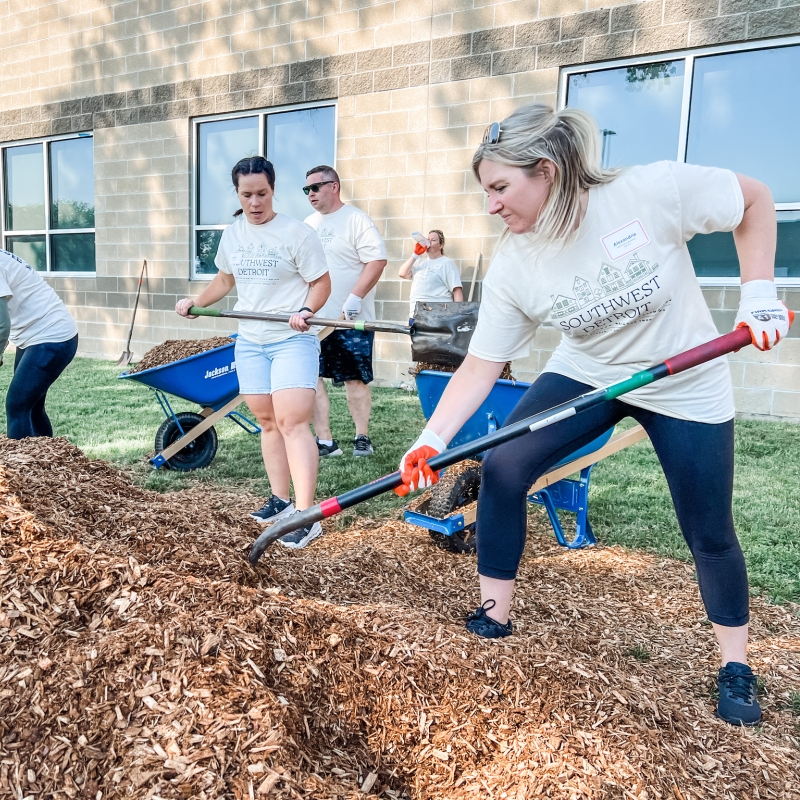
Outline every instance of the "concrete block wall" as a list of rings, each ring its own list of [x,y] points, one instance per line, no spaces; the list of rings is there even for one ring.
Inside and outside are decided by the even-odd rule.
[[[133,349],[138,355],[165,338],[210,335],[235,329],[229,322],[179,320],[171,310],[178,297],[196,295],[206,282],[190,280],[191,117],[333,99],[338,103],[337,157],[345,198],[371,214],[387,242],[390,263],[378,288],[378,313],[385,319],[406,318],[409,283],[399,280],[396,270],[411,250],[410,231],[442,228],[447,236],[447,254],[455,259],[467,284],[478,253],[482,253],[484,275],[501,225],[485,213],[483,194],[471,174],[471,156],[487,125],[530,99],[555,103],[559,66],[690,47],[800,33],[800,1],[750,0],[746,3],[711,0],[419,0],[296,0],[268,3],[251,0],[0,0],[0,143],[88,129],[94,132],[96,170],[97,276],[50,278],[79,321],[83,353],[114,358],[124,345],[142,259],[148,259],[149,278],[137,320]],[[800,419],[800,340],[794,337],[766,356],[743,352],[732,358],[738,408],[742,414]],[[409,381],[410,342],[393,336],[378,336],[376,369],[380,383],[396,385]],[[519,379],[534,379],[559,341],[557,332],[546,327],[538,333],[530,357],[513,365]],[[704,292],[721,331],[729,329],[739,300],[737,288],[711,288]],[[783,291],[790,307],[800,308],[800,289]]]

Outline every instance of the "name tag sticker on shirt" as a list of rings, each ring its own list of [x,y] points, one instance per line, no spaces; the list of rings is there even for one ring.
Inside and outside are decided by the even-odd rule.
[[[601,238],[602,243],[611,260],[616,260],[637,250],[650,243],[650,240],[639,220],[634,220],[621,228]]]

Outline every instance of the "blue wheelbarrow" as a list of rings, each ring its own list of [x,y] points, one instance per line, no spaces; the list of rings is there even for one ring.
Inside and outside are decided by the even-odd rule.
[[[601,459],[647,437],[640,425],[613,436],[613,428],[558,463],[532,486],[528,498],[529,502],[544,506],[559,545],[572,549],[584,547],[596,542],[588,516],[588,492],[592,469]],[[439,482],[420,499],[407,504],[404,513],[405,521],[427,529],[435,542],[445,549],[458,553],[473,552],[475,548],[476,503],[480,481],[480,461],[467,461],[445,470]],[[469,442],[494,431],[501,426],[531,384],[499,378],[483,403],[453,438],[450,447]],[[418,395],[426,420],[431,416],[453,374],[425,369],[416,375]],[[559,510],[576,514],[576,528],[572,539],[568,537],[559,518]],[[576,479],[568,477],[577,473]]]
[[[234,343],[230,343],[165,365],[134,373],[123,372],[118,379],[129,379],[143,384],[152,390],[166,418],[156,432],[154,454],[148,459],[155,469],[162,467],[178,471],[189,471],[206,467],[214,460],[218,447],[218,437],[213,425],[226,416],[252,435],[260,433],[261,428],[235,409],[243,402],[239,387],[234,356]],[[199,405],[201,412],[174,412],[168,394]]]

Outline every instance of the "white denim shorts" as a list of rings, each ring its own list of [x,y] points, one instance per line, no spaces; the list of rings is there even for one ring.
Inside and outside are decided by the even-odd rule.
[[[279,390],[301,388],[316,389],[318,380],[320,344],[318,337],[312,334],[299,333],[287,339],[264,345],[251,342],[238,335],[235,345],[235,360],[240,390],[241,394],[271,394]]]

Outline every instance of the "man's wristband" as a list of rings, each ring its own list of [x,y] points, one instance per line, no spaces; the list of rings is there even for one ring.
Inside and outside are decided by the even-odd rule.
[[[311,308],[307,307],[303,307],[299,309],[298,313],[305,311],[307,311],[313,315],[315,313]]]

